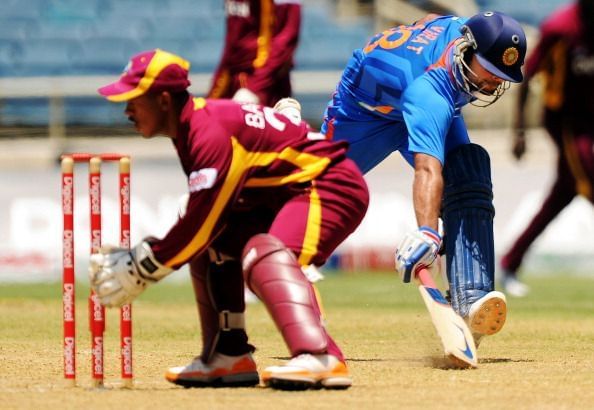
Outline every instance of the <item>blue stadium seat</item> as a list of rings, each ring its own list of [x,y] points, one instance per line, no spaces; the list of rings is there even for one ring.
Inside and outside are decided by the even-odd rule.
[[[79,74],[117,74],[121,72],[131,56],[135,55],[143,50],[139,42],[127,38],[115,37],[104,37],[102,38],[92,38],[87,40],[83,43],[82,52],[79,59],[74,64],[73,71]]]
[[[200,31],[200,27],[204,22],[195,17],[175,16],[173,17],[168,16],[164,17],[160,17],[154,20],[146,36],[167,40],[174,39],[196,39]]]
[[[43,14],[43,15],[46,20],[86,21],[93,21],[99,17],[101,13],[100,0],[86,0],[82,1],[78,0],[56,0],[48,2]]]
[[[56,41],[72,40],[73,39],[85,40],[94,36],[93,25],[88,22],[75,20],[76,21],[47,21],[40,25],[35,35],[38,38]]]
[[[3,104],[0,107],[0,117],[4,126],[17,126],[21,125],[34,126],[47,126],[49,115],[49,107],[47,99],[37,98],[27,98],[25,99],[17,99],[5,100]]]
[[[338,42],[336,36],[320,36],[322,37],[312,38],[306,37],[301,39],[295,57],[297,69],[308,70],[338,70],[343,69],[351,56],[353,49],[351,46],[351,42],[347,42],[342,39]]]
[[[200,1],[192,0],[169,0],[169,6],[166,15],[173,17],[178,16],[207,18],[217,20],[224,22],[224,5],[222,0],[209,0],[211,1],[204,0]]]
[[[115,104],[101,98],[93,97],[73,97],[65,99],[65,113],[66,121],[70,124],[82,125],[89,124],[114,125],[120,125],[131,124],[123,112],[125,104]]]
[[[22,58],[22,49],[16,41],[4,40],[0,39],[0,76],[7,77],[20,75],[19,69]]]
[[[12,18],[0,16],[0,39],[13,40],[22,40],[26,38],[36,36],[39,29],[39,24],[36,19],[28,18]]]
[[[164,39],[156,37],[147,37],[140,42],[140,45],[143,50],[150,50],[158,48],[181,56],[185,58],[189,58],[188,54],[194,47],[194,43],[198,40],[191,40],[183,39],[185,40],[173,39]]]
[[[177,54],[191,62],[191,73],[206,72],[210,72],[214,70],[218,63],[223,49],[223,44],[222,40],[206,40],[198,38],[192,39],[165,39],[154,37],[149,37],[142,40],[140,44],[143,50],[148,50],[158,48]]]
[[[362,47],[373,33],[372,19],[363,19],[357,22],[350,22],[346,24],[336,24],[321,12],[324,10],[314,10],[304,14],[299,47],[296,56],[297,68],[302,69],[343,69],[350,57],[354,49]]]
[[[199,39],[194,42],[183,55],[193,64],[191,70],[193,73],[204,72],[212,72],[219,63],[223,49],[223,43],[222,39],[217,40]]]
[[[16,18],[38,18],[47,6],[47,2],[40,0],[28,0],[25,2],[21,0],[2,0],[0,3],[0,16],[7,19]]]
[[[45,39],[30,39],[25,41],[21,42],[22,50],[21,60],[16,63],[21,65],[19,69],[24,76],[37,75],[58,75],[71,74],[72,70],[71,64],[79,58],[81,51],[79,43],[75,40],[68,41],[64,40],[59,42]]]
[[[137,0],[113,0],[105,3],[105,11],[108,15],[127,16],[132,21],[136,18],[155,17],[163,15],[166,15],[169,8],[169,4],[167,0],[145,0],[141,1]]]
[[[92,24],[93,37],[97,38],[112,37],[116,36],[126,38],[133,40],[137,40],[144,37],[149,34],[152,27],[151,20],[150,18],[137,18],[131,19],[130,16],[120,15],[111,15],[107,17],[96,21]]]
[[[178,54],[191,61],[191,73],[212,73],[219,62],[224,46],[225,27],[224,0],[0,0],[0,76],[61,75],[116,75],[120,73],[131,56],[142,51],[158,47]],[[321,4],[309,1],[303,6],[301,40],[296,57],[297,69],[342,70],[356,47],[361,47],[372,33],[372,19],[358,19],[347,24],[337,24],[328,1]],[[66,99],[66,119],[69,124],[120,124],[126,121],[118,105],[108,104],[95,97]],[[47,122],[47,101],[42,99],[22,100],[12,99],[0,106],[0,124],[18,124],[41,125]],[[304,101],[305,109],[322,112],[327,96],[310,96],[297,96],[310,99]]]
[[[570,3],[568,0],[525,0],[521,1],[513,0],[477,0],[476,2],[480,10],[497,10],[508,14],[515,18],[520,22],[536,26],[540,24],[544,18],[548,16],[551,12],[562,5]]]

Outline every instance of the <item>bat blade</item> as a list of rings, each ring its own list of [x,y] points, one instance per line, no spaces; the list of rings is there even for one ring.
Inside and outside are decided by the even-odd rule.
[[[432,280],[430,272],[426,269],[422,269],[417,273],[417,277],[420,281],[419,290],[429,313],[435,328],[442,343],[445,353],[453,367],[462,368],[476,368],[478,364],[476,349],[472,334],[464,320],[454,311]]]

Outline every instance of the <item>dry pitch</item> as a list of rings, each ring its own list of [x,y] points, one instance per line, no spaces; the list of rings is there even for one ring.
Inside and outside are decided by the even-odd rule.
[[[184,364],[199,352],[199,333],[190,284],[163,283],[150,288],[134,306],[134,353],[135,389],[119,389],[117,345],[118,323],[114,311],[109,313],[106,346],[106,389],[90,389],[90,353],[86,317],[86,289],[78,289],[78,388],[65,388],[62,380],[60,285],[3,285],[0,289],[0,406],[5,409],[48,408],[52,409],[87,408],[140,408],[269,409],[394,409],[398,408],[499,409],[585,409],[594,407],[594,279],[566,276],[540,278],[528,277],[533,290],[529,298],[509,300],[508,322],[501,333],[484,341],[479,350],[479,368],[475,370],[448,370],[443,368],[439,344],[417,290],[399,283],[395,274],[330,275],[319,287],[324,299],[329,330],[347,354],[354,382],[353,388],[345,391],[282,392],[263,388],[211,389],[182,389],[166,382],[162,374],[168,366]],[[256,358],[261,367],[281,363],[288,353],[261,304],[248,307],[248,326],[252,343],[258,347]]]

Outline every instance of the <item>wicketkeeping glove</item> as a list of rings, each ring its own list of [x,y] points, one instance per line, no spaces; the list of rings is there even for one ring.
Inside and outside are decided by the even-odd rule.
[[[291,98],[282,98],[277,102],[273,108],[275,111],[284,115],[294,124],[299,125],[302,119],[301,116],[301,106],[299,102],[295,99]]]
[[[98,253],[91,255],[90,260],[89,275],[91,287],[98,296],[102,304],[109,307],[120,307],[129,303],[145,290],[147,286],[158,281],[173,271],[156,260],[148,242],[144,241],[131,250],[113,247],[102,247]]]
[[[429,267],[434,261],[441,246],[442,239],[438,232],[426,226],[422,226],[417,230],[406,234],[395,254],[395,268],[405,283],[409,283],[411,279],[419,268],[424,267]]]

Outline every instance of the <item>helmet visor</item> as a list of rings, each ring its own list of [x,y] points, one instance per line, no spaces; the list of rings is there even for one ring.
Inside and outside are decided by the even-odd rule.
[[[477,59],[481,66],[492,74],[504,80],[516,83],[523,82],[523,75],[521,70],[521,66],[511,67],[506,68],[507,73],[504,72],[495,65],[485,58],[479,53],[474,53]]]

